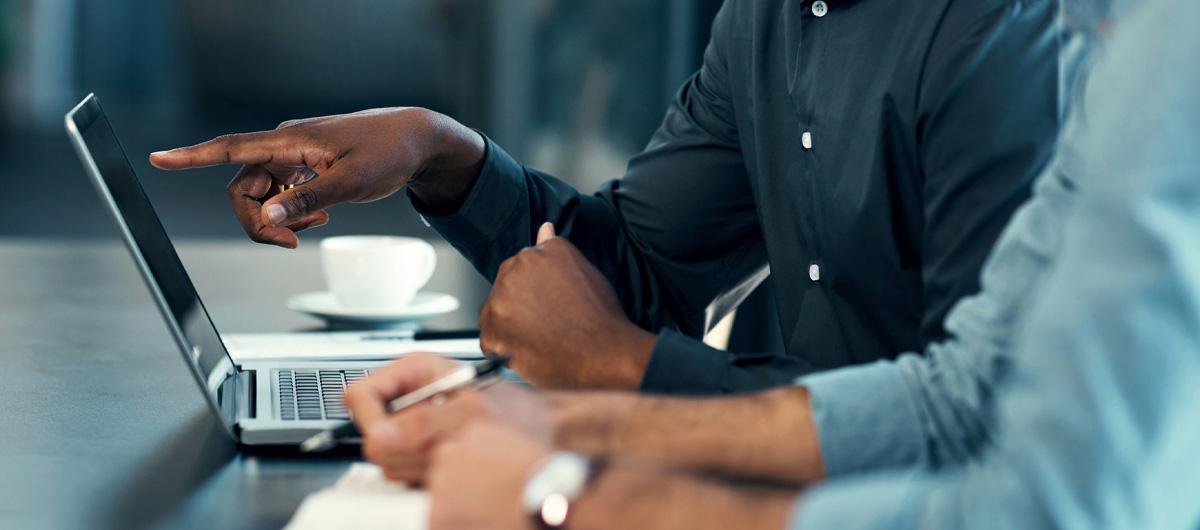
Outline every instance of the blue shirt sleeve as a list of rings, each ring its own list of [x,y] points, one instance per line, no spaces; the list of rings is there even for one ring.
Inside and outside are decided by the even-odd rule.
[[[1038,180],[1033,198],[1015,214],[984,266],[981,276],[981,292],[958,303],[947,317],[948,340],[931,346],[924,356],[909,353],[895,360],[816,374],[797,381],[811,391],[813,413],[827,474],[833,476],[871,469],[914,465],[932,468],[968,460],[988,441],[993,387],[1008,364],[1014,327],[1059,247],[1062,225],[1073,204],[1074,186],[1067,177],[1066,160],[1058,158]]]
[[[997,388],[995,441],[974,464],[938,470],[916,469],[835,480],[812,489],[797,499],[792,528],[1054,528],[1197,528],[1200,518],[1195,492],[1200,490],[1200,461],[1194,457],[1200,434],[1194,411],[1200,410],[1200,234],[1200,151],[1189,144],[1200,138],[1200,107],[1193,98],[1200,90],[1200,37],[1189,25],[1200,17],[1200,3],[1151,0],[1121,21],[1107,56],[1094,72],[1086,107],[1087,125],[1067,130],[1068,141],[1080,146],[1077,201],[1063,227],[1061,255],[1049,266],[1026,316],[1017,320],[1012,360]]]
[[[992,440],[995,386],[1011,365],[1012,342],[1023,314],[1027,313],[1038,288],[1061,249],[1062,230],[1073,209],[1078,185],[1073,176],[1082,171],[1080,147],[1072,132],[1084,126],[1081,112],[1068,119],[1054,158],[1035,183],[1033,197],[1017,210],[997,241],[981,271],[980,293],[960,300],[948,314],[945,324],[947,340],[929,345],[923,355],[909,353],[888,361],[807,376],[796,381],[810,390],[814,417],[827,474],[835,476],[867,470],[913,466],[930,470],[967,462]],[[1087,34],[1076,33],[1063,56],[1063,93],[1081,94],[1086,76],[1082,75],[1093,44]]]

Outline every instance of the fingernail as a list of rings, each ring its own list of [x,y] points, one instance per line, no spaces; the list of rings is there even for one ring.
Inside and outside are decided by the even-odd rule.
[[[272,204],[267,206],[266,211],[269,223],[276,226],[280,224],[285,219],[286,215],[285,209],[280,204]]]
[[[154,157],[155,156],[160,156],[165,154],[169,151],[155,151],[150,154],[150,156]]]

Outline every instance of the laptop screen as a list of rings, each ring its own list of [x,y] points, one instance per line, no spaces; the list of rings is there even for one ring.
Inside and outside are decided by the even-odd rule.
[[[233,364],[205,308],[157,215],[142,187],[96,97],[91,95],[67,115],[67,129],[85,167],[94,181],[101,196],[114,215],[132,254],[177,341],[211,405],[231,431],[236,411],[229,391],[221,387],[233,370]]]

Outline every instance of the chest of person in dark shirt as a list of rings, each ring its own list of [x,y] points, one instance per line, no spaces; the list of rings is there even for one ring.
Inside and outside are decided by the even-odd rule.
[[[944,337],[942,321],[954,302],[977,291],[979,268],[1014,209],[1028,197],[1030,184],[1050,158],[1063,111],[1061,80],[1069,37],[1057,23],[1058,2],[935,0],[919,2],[729,0],[717,16],[701,70],[684,85],[646,150],[631,160],[627,174],[589,197],[545,173],[519,165],[492,144],[475,192],[511,199],[500,206],[475,205],[451,219],[431,219],[432,224],[492,278],[499,263],[529,243],[540,222],[552,220],[611,281],[630,318],[660,334],[642,384],[644,390],[699,393],[749,390],[784,383],[807,372],[893,357]],[[763,270],[768,263],[786,352],[735,356],[701,344],[711,303]]]

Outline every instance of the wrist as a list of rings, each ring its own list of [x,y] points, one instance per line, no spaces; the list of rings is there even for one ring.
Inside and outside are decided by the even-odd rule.
[[[779,470],[779,476],[768,478],[784,482],[792,482],[800,484],[810,484],[822,481],[826,474],[821,452],[819,436],[812,415],[811,396],[807,388],[802,386],[781,387],[765,394],[771,402],[771,409],[781,425],[785,425],[792,432],[787,438],[792,442],[778,447],[784,451],[779,457],[780,462],[790,462],[790,465],[771,465]]]
[[[416,128],[424,139],[422,163],[407,185],[423,210],[434,215],[445,215],[459,210],[479,178],[486,156],[486,142],[481,134],[442,114],[425,109],[416,109],[416,119],[421,124]]]
[[[555,392],[547,396],[550,406],[555,446],[569,450],[595,456],[606,456],[615,454],[619,450],[618,437],[620,419],[626,416],[633,408],[637,396],[612,392]]]
[[[657,340],[657,336],[639,327],[628,320],[621,318],[609,326],[612,331],[606,334],[610,353],[604,357],[612,362],[611,366],[614,371],[614,389],[623,390],[639,390]]]
[[[770,390],[749,398],[755,402],[748,404],[758,411],[756,417],[761,418],[763,424],[771,427],[756,429],[755,425],[743,425],[745,443],[729,449],[731,460],[723,472],[759,480],[804,485],[820,481],[824,476],[824,469],[820,454],[819,438],[812,420],[809,393],[805,387],[789,386]]]
[[[603,459],[590,458],[567,450],[552,453],[532,467],[523,489],[521,499],[522,509],[535,528],[548,530],[563,528],[574,512],[573,507],[598,472],[603,469],[605,463]]]

